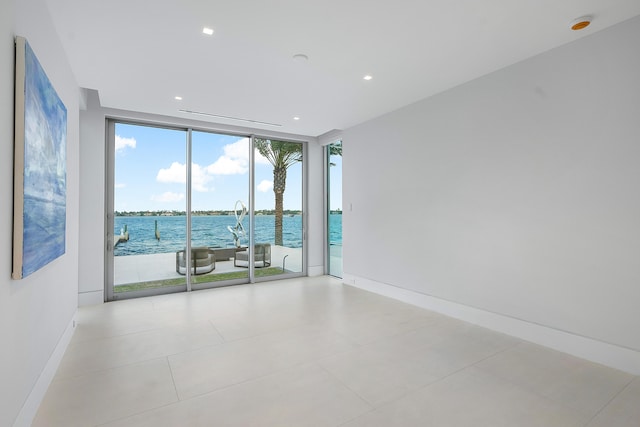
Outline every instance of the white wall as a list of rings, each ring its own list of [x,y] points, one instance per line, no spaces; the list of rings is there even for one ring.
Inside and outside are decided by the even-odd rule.
[[[309,238],[308,255],[309,274],[318,274],[322,273],[323,257],[323,236],[322,187],[323,174],[322,169],[322,148],[313,137],[273,132],[269,133],[249,128],[224,125],[207,122],[181,119],[136,112],[102,108],[99,103],[98,94],[94,91],[88,91],[87,109],[81,112],[80,132],[82,143],[80,152],[81,160],[81,191],[80,254],[80,305],[95,304],[104,301],[104,260],[103,255],[105,244],[104,228],[105,216],[104,206],[105,194],[105,164],[106,160],[105,139],[105,117],[172,125],[180,127],[192,127],[198,129],[244,135],[255,133],[262,136],[309,142],[308,158],[309,164],[309,210],[307,218],[309,224],[308,233]]]
[[[73,319],[77,308],[78,260],[78,90],[63,50],[54,29],[44,0],[11,0],[3,3],[0,19],[0,137],[0,226],[4,237],[0,250],[0,426],[29,425],[72,332]],[[67,217],[66,254],[23,280],[17,281],[10,280],[12,255],[11,242],[12,230],[13,113],[14,35],[26,37],[66,107],[68,115],[67,144]]]
[[[640,321],[640,142],[640,49],[640,17],[628,21],[350,129],[344,131],[344,281],[371,288],[382,286],[389,293],[427,297],[511,319],[595,341],[610,350],[609,343],[622,352],[632,350],[631,365],[621,367],[640,372],[640,334],[636,331]],[[595,359],[614,364],[615,355]]]
[[[307,250],[308,268],[308,276],[316,276],[324,274],[324,243],[326,240],[324,225],[325,214],[324,193],[324,147],[317,142],[313,141],[308,144],[308,162],[307,162],[309,182],[307,188],[308,210],[306,218],[307,222],[307,238],[308,246]]]
[[[104,282],[105,216],[105,119],[104,112],[100,111],[98,95],[95,91],[86,91],[87,105],[85,110],[80,111],[80,138],[82,142],[80,149],[80,197],[81,201],[80,206],[79,273],[79,306],[104,303]]]

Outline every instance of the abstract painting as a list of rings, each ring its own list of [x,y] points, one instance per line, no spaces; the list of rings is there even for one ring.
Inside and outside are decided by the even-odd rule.
[[[37,271],[65,253],[66,219],[66,155],[67,111],[26,39],[17,36],[16,43],[15,129],[13,267],[12,278],[21,279]]]

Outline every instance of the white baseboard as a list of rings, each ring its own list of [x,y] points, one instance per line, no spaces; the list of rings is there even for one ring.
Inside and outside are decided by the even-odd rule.
[[[30,427],[39,407],[54,377],[75,330],[77,311],[67,326],[64,332],[31,391],[18,415],[12,427]]]
[[[104,304],[104,293],[101,289],[100,291],[82,292],[78,294],[78,303],[79,307],[91,305]]]
[[[342,283],[395,299],[496,331],[582,358],[630,373],[634,375],[640,375],[640,352],[600,341],[503,315],[482,310],[413,291],[344,273]]]
[[[308,269],[308,276],[311,277],[319,276],[324,275],[324,266],[320,265],[322,266],[309,266]]]

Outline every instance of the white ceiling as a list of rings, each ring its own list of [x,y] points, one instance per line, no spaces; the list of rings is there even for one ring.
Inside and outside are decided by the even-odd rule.
[[[98,90],[102,106],[313,136],[349,127],[584,36],[640,14],[640,0],[375,0],[208,0],[109,0],[46,0],[79,86]],[[177,110],[183,109],[282,125],[278,127],[182,113]],[[595,17],[590,27],[579,32],[569,31],[570,22],[584,14]],[[310,60],[302,63],[292,60],[293,54],[306,54]],[[216,30],[211,37],[201,33],[205,25]],[[363,81],[365,73],[373,76],[372,81]]]

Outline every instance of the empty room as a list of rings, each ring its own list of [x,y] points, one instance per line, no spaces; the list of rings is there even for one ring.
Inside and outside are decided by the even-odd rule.
[[[152,4],[119,0],[106,3],[76,0],[6,0],[0,13],[0,164],[1,224],[5,239],[0,251],[0,426],[608,426],[640,426],[640,197],[640,3],[633,0],[507,1],[293,2],[158,1]]]

